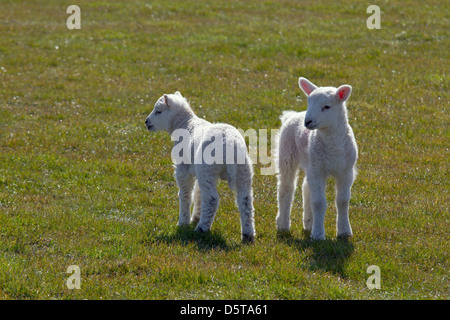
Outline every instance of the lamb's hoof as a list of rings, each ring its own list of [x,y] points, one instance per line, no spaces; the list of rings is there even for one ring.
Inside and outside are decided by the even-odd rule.
[[[352,233],[349,233],[345,234],[341,234],[337,235],[337,239],[342,241],[346,241],[350,240],[353,236],[353,234]]]
[[[291,237],[291,233],[289,229],[284,229],[280,230],[278,229],[276,234],[277,238],[281,240],[286,239],[290,239]]]
[[[276,220],[276,228],[278,232],[289,232],[290,230],[290,221],[283,221],[283,219],[280,219],[278,213]]]
[[[325,240],[325,236],[323,235],[317,235],[311,234],[311,240],[316,241],[320,241]]]
[[[189,222],[185,221],[179,221],[177,224],[178,227],[184,227],[189,225]]]
[[[245,235],[247,234],[242,234],[242,242],[245,244],[249,244],[254,242],[255,238],[255,234],[251,234]]]
[[[286,234],[290,233],[290,226],[288,225],[283,226],[279,225],[277,225],[276,229],[278,234]]]
[[[207,232],[210,230],[208,229],[207,229],[198,225],[197,226],[194,231],[196,232],[203,233]]]

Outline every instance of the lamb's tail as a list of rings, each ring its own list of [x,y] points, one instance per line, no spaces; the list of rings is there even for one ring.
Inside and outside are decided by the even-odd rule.
[[[281,138],[281,134],[284,128],[283,126],[287,123],[289,119],[298,114],[297,112],[293,111],[283,111],[281,116],[280,117],[281,122],[282,124],[281,128],[277,133],[276,140],[275,138],[276,143],[275,144],[272,148],[273,148],[272,151],[274,155],[276,171],[277,175],[279,173],[280,161],[280,153],[279,155],[281,141],[280,143]]]

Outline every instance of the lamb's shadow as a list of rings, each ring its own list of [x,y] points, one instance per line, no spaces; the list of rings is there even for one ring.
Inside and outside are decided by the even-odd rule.
[[[152,232],[147,236],[147,242],[150,243],[155,242],[171,244],[177,243],[186,246],[194,244],[199,251],[207,251],[215,249],[229,251],[239,247],[243,244],[237,243],[228,243],[223,235],[215,231],[211,231],[203,233],[194,231],[195,226],[190,225],[188,226],[178,227],[174,230],[168,230],[156,233]]]
[[[308,258],[304,263],[300,264],[307,269],[313,271],[321,270],[334,273],[342,278],[346,278],[346,265],[354,250],[354,246],[350,238],[341,238],[329,239],[318,241],[311,240],[308,232],[303,231],[303,232],[300,238],[295,238],[289,233],[277,234],[279,240],[283,241],[302,252],[305,252]]]

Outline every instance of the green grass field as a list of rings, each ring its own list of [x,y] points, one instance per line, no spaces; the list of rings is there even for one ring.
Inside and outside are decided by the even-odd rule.
[[[140,1],[24,1],[2,0],[0,7],[0,299],[449,299],[449,87],[449,1],[381,1],[377,3],[350,1]],[[349,118],[359,146],[358,176],[352,190],[350,214],[354,237],[347,241],[336,239],[333,183],[327,190],[328,207],[325,225],[328,240],[313,243],[302,231],[300,191],[296,193],[290,234],[281,236],[276,233],[276,176],[260,174],[264,165],[255,164],[254,198],[257,239],[253,245],[241,245],[239,216],[232,192],[224,182],[219,183],[221,202],[211,233],[195,234],[193,227],[177,228],[178,198],[170,157],[171,142],[168,134],[147,132],[144,121],[161,94],[181,91],[198,115],[211,121],[226,122],[244,130],[279,129],[282,110],[306,110],[306,99],[296,83],[301,75],[320,86],[351,84],[354,90],[348,104]],[[66,26],[68,4],[77,4],[81,9],[81,30],[69,30]],[[378,4],[382,10],[380,30],[368,30],[366,8],[371,4]],[[81,288],[70,290],[66,285],[68,265],[80,267]],[[381,289],[369,290],[366,284],[370,264],[380,267]]]

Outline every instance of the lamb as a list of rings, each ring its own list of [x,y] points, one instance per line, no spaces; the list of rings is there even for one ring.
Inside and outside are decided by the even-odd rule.
[[[186,99],[178,91],[173,94],[164,94],[156,103],[153,110],[145,121],[149,131],[167,131],[175,142],[172,151],[172,157],[175,161],[175,176],[179,191],[179,214],[178,227],[191,223],[196,225],[195,232],[205,232],[210,230],[219,205],[219,197],[216,187],[218,178],[228,181],[230,188],[236,191],[236,200],[240,214],[242,239],[244,243],[253,242],[255,237],[252,186],[253,169],[251,160],[248,155],[245,140],[236,128],[227,124],[217,123],[213,124],[196,116]],[[192,199],[194,203],[192,214],[191,209]]]
[[[324,219],[327,205],[325,196],[326,182],[331,175],[335,180],[337,216],[336,223],[337,237],[349,237],[353,235],[349,219],[348,211],[352,185],[356,176],[357,146],[352,129],[348,122],[347,111],[345,103],[351,94],[352,87],[348,85],[343,85],[338,88],[330,87],[318,87],[305,78],[300,77],[298,84],[307,97],[307,112],[285,111],[280,118],[282,123],[277,141],[278,199],[278,211],[276,219],[277,228],[279,232],[290,230],[290,219],[291,207],[296,187],[299,168],[306,174],[302,184],[303,206],[303,227],[311,236],[312,240],[321,240],[325,239]]]

